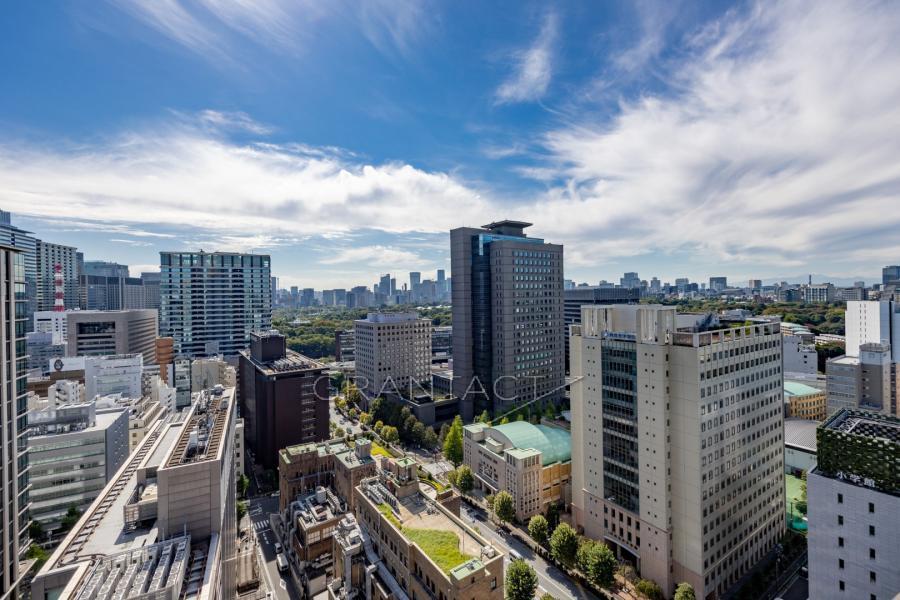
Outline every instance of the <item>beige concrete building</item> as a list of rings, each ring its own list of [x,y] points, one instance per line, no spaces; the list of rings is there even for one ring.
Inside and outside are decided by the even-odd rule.
[[[430,381],[431,353],[431,320],[421,318],[415,313],[370,313],[366,319],[354,321],[355,341],[355,357],[357,384],[368,396],[373,397],[383,393],[413,391],[420,391],[417,383]]]
[[[128,398],[118,394],[103,396],[98,396],[96,400],[98,409],[118,409],[127,410],[129,414],[128,423],[128,438],[129,452],[133,452],[143,438],[154,423],[165,415],[167,409],[150,396],[142,398]]]
[[[782,361],[780,325],[771,323],[708,331],[698,327],[678,328],[675,308],[653,305],[625,306],[583,306],[581,326],[573,326],[571,344],[572,386],[573,516],[579,530],[589,537],[605,541],[620,557],[635,563],[642,576],[658,582],[668,598],[681,580],[692,584],[699,598],[719,598],[778,543],[785,527]]]
[[[66,312],[67,318],[67,356],[99,356],[116,354],[120,355],[138,353],[142,355],[145,364],[156,364],[156,340],[158,333],[158,324],[157,311],[150,309],[135,309],[131,310],[103,311],[86,310]]]
[[[356,489],[356,520],[359,524],[360,541],[367,552],[369,563],[375,566],[380,577],[392,593],[384,598],[412,598],[502,600],[504,596],[504,560],[502,555],[462,520],[454,512],[438,501],[431,500],[419,491],[415,462],[409,459],[390,459],[378,476],[363,480]]]
[[[536,425],[522,421],[495,426],[476,423],[464,426],[464,463],[471,468],[476,480],[476,486],[490,493],[506,490],[513,496],[517,519],[524,521],[534,515],[544,513],[549,504],[570,501],[571,450],[571,433],[560,427],[545,425]]]
[[[784,381],[784,396],[786,408],[786,417],[810,420],[824,421],[827,416],[826,390],[816,388],[797,381]]]
[[[358,439],[352,449],[342,438],[325,442],[304,444],[285,448],[279,452],[279,509],[283,514],[295,498],[323,486],[333,489],[341,500],[347,503],[352,510],[354,502],[353,491],[362,479],[373,476],[376,472],[376,464],[371,455],[371,443],[365,439]]]
[[[895,416],[899,414],[896,389],[896,363],[891,362],[891,345],[879,343],[865,343],[858,347],[858,356],[847,355],[827,360],[826,366],[827,388],[827,412],[829,416],[841,409],[862,409]]]
[[[212,388],[219,384],[225,387],[237,387],[237,381],[236,368],[230,364],[222,357],[216,357],[212,358],[200,358],[191,360],[191,392],[197,392],[206,389]]]

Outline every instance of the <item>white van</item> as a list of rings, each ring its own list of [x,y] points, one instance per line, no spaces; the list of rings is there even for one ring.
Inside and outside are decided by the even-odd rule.
[[[283,553],[276,554],[276,562],[277,568],[280,573],[285,573],[288,569],[288,562]]]

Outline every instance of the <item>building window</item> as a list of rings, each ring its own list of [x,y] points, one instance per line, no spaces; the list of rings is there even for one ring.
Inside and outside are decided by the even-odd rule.
[[[869,528],[869,534],[870,536],[874,536],[875,534],[875,527],[874,525],[870,525]]]
[[[869,558],[873,560],[876,558],[876,552],[874,548],[870,548],[869,551]]]
[[[845,589],[845,582],[842,580],[840,580],[839,583],[839,589],[842,591],[846,590]]]
[[[843,525],[844,523],[844,519],[842,515],[838,515],[837,517],[838,525]]]
[[[839,493],[837,495],[837,500],[838,504],[843,504],[843,494]]]
[[[839,537],[838,539],[838,543],[839,547],[844,547],[844,539],[843,537]]]
[[[839,569],[844,569],[845,567],[844,559],[839,559]]]
[[[868,507],[869,513],[873,513],[875,512],[875,508],[874,503],[870,502],[869,504],[868,502]]]
[[[874,571],[870,571],[870,582],[872,583],[876,583],[876,574]]]

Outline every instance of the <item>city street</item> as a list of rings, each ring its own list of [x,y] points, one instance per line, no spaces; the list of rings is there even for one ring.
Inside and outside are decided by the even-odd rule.
[[[283,576],[277,571],[274,544],[276,540],[274,533],[271,529],[269,519],[269,514],[278,511],[278,497],[264,496],[248,500],[248,515],[251,520],[254,532],[259,542],[260,573],[263,586],[273,593],[274,598],[282,600],[299,600],[300,596],[286,572]]]
[[[330,413],[330,419],[332,423],[344,429],[347,433],[356,435],[362,433],[362,428],[359,422],[355,423],[344,417],[341,413],[336,410],[334,402],[336,396],[330,398],[330,403],[329,407]]]
[[[479,530],[480,534],[508,556],[510,549],[516,552],[533,567],[537,575],[540,590],[550,594],[559,600],[571,598],[586,600],[599,600],[598,596],[591,591],[580,587],[564,573],[535,554],[530,548],[510,535],[497,533],[489,522],[485,513],[463,504],[460,513],[463,520],[470,523]],[[476,514],[482,517],[476,519]]]

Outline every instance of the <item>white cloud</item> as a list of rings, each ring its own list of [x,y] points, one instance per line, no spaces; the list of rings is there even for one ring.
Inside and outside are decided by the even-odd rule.
[[[251,42],[277,53],[296,56],[303,53],[326,22],[335,21],[340,27],[352,27],[378,50],[387,54],[397,53],[408,56],[414,46],[430,28],[431,15],[422,2],[373,0],[361,4],[345,0],[322,2],[314,0],[201,0],[194,2],[183,0],[156,0],[152,1],[108,0],[113,4],[162,35],[215,64],[232,66],[242,64],[242,43]]]
[[[404,269],[430,265],[430,261],[426,261],[413,252],[383,245],[371,245],[373,246],[356,247],[343,249],[332,255],[318,261],[319,263],[328,265],[343,264],[365,264],[376,267],[381,266],[388,267],[400,271]]]
[[[228,247],[267,247],[292,243],[307,235],[345,235],[365,228],[393,232],[443,232],[463,222],[480,222],[491,206],[463,182],[445,173],[424,171],[402,163],[371,165],[358,162],[352,155],[324,148],[315,149],[300,145],[238,144],[201,124],[192,127],[181,116],[170,123],[155,123],[141,130],[128,131],[95,145],[26,144],[0,139],[0,194],[19,214],[42,218],[49,214],[62,227],[138,235],[150,225],[189,228],[214,233],[191,242]]]
[[[577,242],[566,257],[586,265],[592,258],[682,252],[713,263],[757,265],[818,265],[843,268],[860,256],[859,247],[871,248],[886,261],[900,225],[900,78],[895,77],[900,60],[900,4],[792,3],[754,5],[745,12],[732,12],[695,35],[676,61],[665,65],[674,85],[664,95],[646,95],[623,104],[613,120],[595,120],[588,107],[578,120],[549,132],[543,140],[554,161],[535,173],[544,182],[553,174],[567,184],[552,190],[528,218],[557,239]]]
[[[544,18],[540,33],[532,45],[528,48],[514,53],[515,63],[514,73],[496,89],[495,98],[498,104],[525,102],[538,100],[545,95],[552,78],[553,70],[553,48],[557,35],[557,17],[555,13],[549,11]]]

